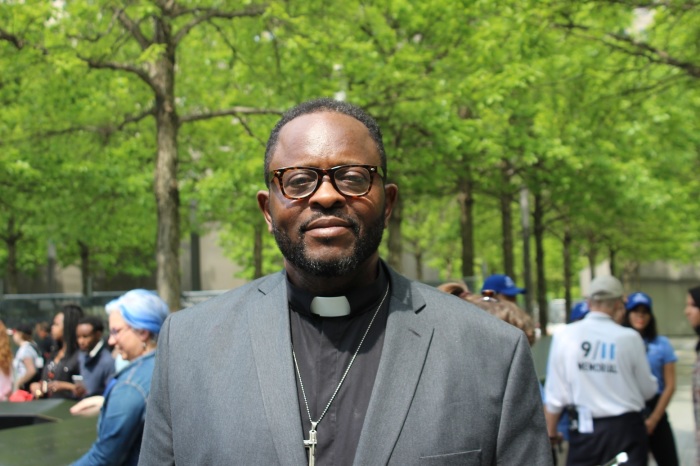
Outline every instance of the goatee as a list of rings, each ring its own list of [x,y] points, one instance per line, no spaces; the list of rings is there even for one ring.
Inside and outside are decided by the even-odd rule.
[[[330,212],[324,214],[341,218],[349,224],[352,232],[356,239],[355,243],[350,253],[343,257],[332,258],[327,260],[313,259],[308,255],[304,241],[304,224],[298,229],[299,241],[295,243],[286,232],[279,229],[273,219],[272,224],[272,231],[279,248],[286,260],[300,270],[315,276],[338,277],[354,271],[378,249],[382,239],[384,228],[383,208],[380,213],[374,221],[368,225],[365,233],[361,235],[360,226],[355,220],[337,212]]]

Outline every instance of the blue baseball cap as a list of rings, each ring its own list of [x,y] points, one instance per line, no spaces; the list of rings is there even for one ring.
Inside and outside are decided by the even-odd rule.
[[[527,290],[516,286],[512,278],[503,274],[495,274],[486,278],[481,289],[482,294],[486,290],[491,290],[499,294],[502,294],[508,296],[514,296],[518,294],[525,294]]]
[[[627,301],[625,306],[627,311],[630,311],[636,307],[640,305],[645,306],[652,314],[652,300],[650,296],[645,293],[641,292],[634,292],[628,296]]]
[[[588,314],[589,310],[588,302],[584,301],[580,301],[574,304],[571,311],[570,318],[569,322],[574,322],[580,320]]]

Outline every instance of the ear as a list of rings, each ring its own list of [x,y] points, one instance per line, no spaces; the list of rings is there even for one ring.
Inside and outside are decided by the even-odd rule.
[[[395,204],[398,200],[398,189],[397,185],[389,183],[384,186],[385,198],[384,215],[385,219],[384,225],[386,229],[388,226],[389,220]]]
[[[141,341],[146,342],[150,339],[151,335],[151,333],[147,330],[146,330],[140,329],[142,330],[138,330],[137,335],[138,333],[139,338]]]
[[[258,206],[262,213],[264,217],[268,227],[268,232],[271,233],[272,231],[272,223],[270,211],[270,195],[269,191],[260,190],[257,194],[257,198]]]

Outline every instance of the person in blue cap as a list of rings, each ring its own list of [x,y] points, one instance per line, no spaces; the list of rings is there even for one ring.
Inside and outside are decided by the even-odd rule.
[[[658,335],[656,321],[653,312],[652,299],[648,294],[641,292],[634,292],[628,296],[626,306],[626,313],[623,325],[633,328],[639,332],[645,342],[647,358],[653,373],[658,381],[658,392],[654,397],[646,402],[646,418],[645,422],[649,438],[649,448],[659,466],[674,466],[679,464],[674,437],[666,412],[667,407],[674,393],[676,385],[675,363],[678,359],[672,346],[667,337]]]
[[[572,308],[569,319],[569,323],[575,322],[582,319],[587,315],[589,311],[589,307],[587,301],[583,300],[583,301],[576,302]]]
[[[485,279],[481,290],[482,294],[491,294],[498,299],[501,299],[512,302],[516,302],[516,298],[518,294],[524,294],[528,291],[524,288],[517,287],[514,281],[510,276],[502,274],[493,274]]]

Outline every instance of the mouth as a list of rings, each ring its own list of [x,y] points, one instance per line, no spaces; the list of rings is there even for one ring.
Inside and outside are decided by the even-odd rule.
[[[337,217],[321,217],[309,221],[302,225],[301,229],[303,234],[307,234],[314,237],[326,237],[324,238],[339,236],[355,231],[355,223],[348,219]]]

